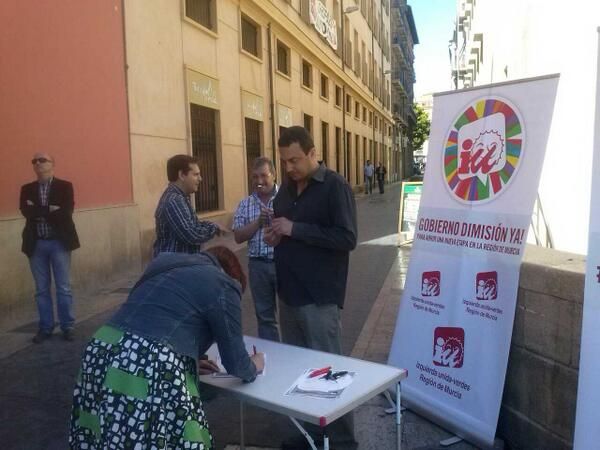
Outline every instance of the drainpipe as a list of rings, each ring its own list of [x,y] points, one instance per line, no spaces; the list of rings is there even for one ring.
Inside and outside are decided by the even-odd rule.
[[[273,65],[272,46],[272,36],[271,23],[269,23],[267,28],[268,40],[268,48],[269,70],[269,76],[268,74],[269,82],[270,108],[271,129],[272,149],[272,159],[273,163],[277,168],[276,149],[276,129],[274,97]]]
[[[372,96],[373,102],[375,105],[375,90],[374,81],[375,69],[374,46],[374,33],[371,29],[371,59],[372,57],[371,66],[371,80],[373,81],[372,90]],[[376,161],[375,161],[377,153],[377,147],[374,124],[375,126],[375,117],[376,111],[374,108],[371,126],[372,130],[372,141],[373,145],[371,150],[373,154],[371,156],[373,159],[374,166]]]
[[[387,156],[385,153],[385,134],[386,122],[380,124],[382,152],[382,157],[384,165],[389,169],[389,163],[387,160]],[[379,93],[381,95],[384,85],[384,70],[383,65],[384,59],[383,48],[381,42],[379,42],[381,59],[381,69],[380,67],[381,74],[380,78],[381,82]],[[380,9],[379,32],[378,34],[381,40],[383,32],[383,2],[380,2]],[[384,103],[382,99],[380,99],[383,109],[382,107],[383,112],[382,116],[383,118],[385,113],[385,109],[383,106]],[[388,178],[389,181],[389,175]]]
[[[342,51],[342,65],[341,65],[343,74],[342,77],[342,144],[343,146],[342,150],[344,158],[344,176],[348,181],[348,167],[349,169],[348,160],[346,128],[346,86],[344,78],[345,74],[345,60],[346,54],[345,29],[344,0],[340,1],[341,12],[340,16],[341,18],[341,29]]]

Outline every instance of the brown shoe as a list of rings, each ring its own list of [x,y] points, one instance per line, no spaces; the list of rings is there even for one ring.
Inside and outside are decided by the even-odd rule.
[[[32,342],[39,344],[46,340],[51,339],[52,335],[53,334],[39,330],[36,335],[32,338]]]
[[[67,330],[63,330],[63,339],[67,341],[74,341],[75,337],[74,338],[74,333],[73,329],[65,329]]]

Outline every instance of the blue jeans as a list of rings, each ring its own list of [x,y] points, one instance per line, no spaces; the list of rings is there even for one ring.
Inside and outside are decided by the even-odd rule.
[[[35,284],[35,295],[39,316],[39,329],[44,332],[51,333],[55,325],[53,303],[51,293],[51,271],[55,281],[58,317],[60,322],[60,328],[64,331],[73,328],[75,320],[73,314],[73,302],[70,283],[70,262],[71,252],[66,250],[61,242],[57,240],[37,240],[33,256],[29,260]]]
[[[372,194],[373,184],[373,176],[365,176],[365,193]]]
[[[256,316],[258,324],[258,334],[260,338],[275,341],[280,341],[279,331],[277,325],[277,307],[276,296],[277,286],[275,268],[274,262],[269,262],[257,259],[249,258],[249,276],[250,286],[255,307]]]

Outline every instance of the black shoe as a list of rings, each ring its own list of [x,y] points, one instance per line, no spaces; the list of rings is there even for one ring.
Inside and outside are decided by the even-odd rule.
[[[75,337],[74,338],[74,333],[73,329],[65,329],[67,330],[63,330],[63,339],[67,341],[74,341]]]
[[[32,342],[39,344],[46,340],[50,339],[52,337],[52,333],[45,332],[41,330],[39,330],[36,335],[32,338]]]

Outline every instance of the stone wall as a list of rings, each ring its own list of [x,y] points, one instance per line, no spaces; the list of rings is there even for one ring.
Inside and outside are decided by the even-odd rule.
[[[138,223],[138,208],[134,204],[101,208],[76,210],[73,217],[81,243],[81,248],[72,253],[71,270],[71,278],[74,294],[95,291],[119,274],[141,269],[140,252],[140,235]],[[0,220],[0,247],[3,251],[0,260],[0,331],[14,328],[36,316],[35,309],[33,281],[26,256],[21,251],[21,234],[24,224],[24,218]]]
[[[521,269],[518,299],[505,387],[497,434],[504,439],[508,447],[516,449],[571,449],[574,431],[585,268],[585,257],[532,246],[528,246]]]

